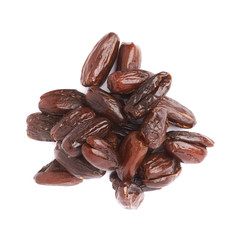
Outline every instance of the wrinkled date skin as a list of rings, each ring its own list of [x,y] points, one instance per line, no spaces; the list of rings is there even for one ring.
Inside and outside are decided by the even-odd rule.
[[[214,144],[213,140],[205,136],[198,133],[191,132],[185,131],[171,131],[167,133],[167,139],[164,144],[165,149],[173,156],[180,160],[181,162],[186,163],[199,163],[203,161],[207,154],[207,150],[206,147],[212,147]]]
[[[109,90],[113,93],[125,94],[129,94],[133,92],[138,86],[152,76],[153,74],[147,71],[138,69],[139,70],[119,71],[115,72],[109,75],[108,80],[107,78],[107,83]]]
[[[84,180],[77,178],[71,174],[59,163],[55,160],[42,168],[34,177],[35,182],[42,185],[59,186],[71,186],[76,185],[82,182]]]
[[[128,121],[129,122],[126,122],[119,127],[120,126],[112,125],[112,131],[121,138],[127,136],[130,132],[138,130],[140,126],[140,124],[134,124]]]
[[[78,125],[83,123],[96,117],[96,115],[94,112],[94,111],[87,107],[78,107],[78,108],[69,112],[61,118],[61,119],[51,130],[51,134],[52,138],[58,141],[61,140],[63,140],[66,135],[74,129]]]
[[[87,86],[101,86],[105,80],[112,67],[115,60],[117,56],[119,44],[119,40],[118,36],[114,33],[113,34],[112,32],[107,34],[95,45],[93,49],[88,56],[82,68],[81,76],[80,80],[81,80],[82,85]]]
[[[140,69],[141,67],[141,52],[140,47],[136,45],[132,42],[131,43],[127,43],[123,42],[120,47],[119,52],[117,64],[117,71],[123,71],[135,69]]]
[[[203,161],[207,154],[207,150],[205,147],[199,146],[195,144],[191,144],[186,142],[180,141],[170,140],[166,140],[164,145],[166,150],[173,156],[177,158],[179,160],[184,163],[199,163]]]
[[[70,111],[71,110],[75,109],[80,106],[84,106],[85,102],[85,94],[73,89],[58,89],[60,90],[56,90],[48,92],[44,94],[40,97],[39,108],[41,112],[49,114],[58,115],[63,115]]]
[[[50,131],[52,128],[61,118],[60,116],[57,116],[45,114],[38,112],[39,113],[34,113],[28,116],[26,121],[27,123],[27,136],[33,139],[41,141],[55,141],[50,134]]]
[[[159,148],[165,140],[166,136],[166,132],[169,125],[168,126],[167,117],[167,113],[165,109],[154,108],[146,117],[143,122],[141,128],[141,134],[143,135],[146,142],[148,146],[149,147],[153,149]]]
[[[160,72],[142,83],[138,88],[134,91],[124,107],[124,111],[134,119],[138,119],[141,118],[152,109],[157,106],[157,105],[161,99],[168,91],[171,85],[171,75],[165,72]]]
[[[121,103],[116,99],[108,93],[98,87],[94,86],[93,86],[91,87],[90,87],[86,95],[86,99],[88,104],[98,113],[106,117],[115,123],[119,125],[125,122],[125,117],[123,112]]]
[[[149,188],[161,188],[166,186],[175,180],[179,175],[181,171],[181,167],[179,161],[176,160],[170,155],[166,152],[155,152],[157,153],[153,153],[143,161],[140,167],[140,174],[142,178],[142,183]]]
[[[213,147],[214,145],[214,141],[206,136],[202,135],[203,134],[193,132],[185,131],[168,131],[166,135],[168,140],[175,140],[182,141],[199,145],[205,147]]]
[[[85,179],[98,178],[102,177],[105,173],[105,171],[100,170],[91,165],[82,155],[76,158],[72,158],[67,155],[63,150],[61,147],[61,142],[58,142],[54,150],[55,158],[59,163],[67,169],[67,171],[76,177],[80,179]]]
[[[159,101],[158,107],[161,108],[165,109],[167,112],[168,121],[173,125],[175,125],[182,128],[192,128],[196,123],[196,119],[194,115],[191,110],[190,110],[178,102],[170,98],[165,96],[165,98],[164,96],[160,102]]]
[[[65,152],[71,157],[76,157],[80,155],[81,153],[81,147],[84,143],[88,137],[93,135],[101,137],[105,137],[108,133],[110,129],[111,125],[110,121],[105,118],[99,117],[90,120],[79,125],[75,128],[63,139],[62,143],[62,147]]]
[[[130,209],[137,209],[140,205],[142,202],[144,198],[144,193],[140,187],[134,183],[130,181],[122,181],[119,186],[116,190],[115,194],[116,198],[121,205],[125,208]]]
[[[101,138],[95,136],[91,136],[86,139],[86,143],[82,146],[82,153],[86,160],[91,164],[97,168],[103,170],[113,170],[117,168],[119,164],[120,160],[118,153],[115,151],[113,147],[104,140]]]
[[[121,162],[119,168],[116,170],[118,175],[121,180],[131,180],[131,178],[135,175],[136,171],[140,165],[146,154],[148,150],[148,148],[145,143],[143,138],[141,136],[137,131],[133,131],[135,132],[132,132],[124,138],[120,146],[119,151]]]

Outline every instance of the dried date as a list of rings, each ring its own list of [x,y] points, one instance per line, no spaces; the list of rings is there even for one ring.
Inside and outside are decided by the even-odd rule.
[[[129,43],[125,43],[125,42],[121,44],[119,51],[118,59],[117,64],[117,69],[118,71],[122,71],[136,69],[140,69],[141,65],[141,52],[140,47],[135,45],[133,42]]]
[[[162,98],[168,91],[171,85],[171,75],[165,72],[161,72],[153,76],[147,80],[145,81],[134,91],[124,107],[124,111],[134,119],[142,118],[142,117],[152,109],[157,106],[157,105]]]
[[[56,116],[47,114],[45,114],[38,112],[39,113],[34,113],[28,116],[26,121],[27,123],[27,136],[33,139],[41,141],[55,141],[50,134],[50,131],[52,128],[61,118],[60,116]]]
[[[119,44],[119,39],[117,35],[116,34],[111,32],[111,33],[106,34],[94,47],[88,56],[82,68],[81,76],[80,80],[81,80],[82,85],[87,86],[94,86],[92,85],[98,86],[102,85],[111,69],[115,60],[117,56]]]

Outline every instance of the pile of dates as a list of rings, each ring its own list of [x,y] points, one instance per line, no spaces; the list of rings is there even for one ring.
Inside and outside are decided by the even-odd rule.
[[[50,91],[42,95],[38,106],[40,111],[29,115],[27,119],[27,135],[34,140],[57,142],[54,152],[56,158],[40,170],[34,177],[37,184],[50,185],[71,186],[81,183],[84,179],[99,178],[105,175],[106,171],[110,171],[110,179],[117,199],[125,208],[132,209],[138,208],[144,198],[144,192],[161,189],[175,180],[181,172],[181,163],[200,163],[205,157],[207,153],[207,147],[212,147],[215,143],[210,139],[202,134],[186,131],[167,131],[170,125],[174,125],[180,128],[188,129],[193,127],[196,123],[195,115],[186,107],[166,95],[171,85],[172,79],[171,75],[165,71],[155,74],[141,69],[141,49],[133,43],[122,43],[119,49],[120,40],[115,33],[108,33],[96,44],[83,65],[80,79],[83,86],[89,87],[86,95],[74,89],[63,89]],[[106,80],[109,92],[99,88]],[[116,60],[116,71],[108,75]]]

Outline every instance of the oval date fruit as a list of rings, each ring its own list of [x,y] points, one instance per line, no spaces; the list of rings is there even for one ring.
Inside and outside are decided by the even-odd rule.
[[[142,202],[144,198],[144,193],[140,187],[134,183],[130,181],[124,181],[122,182],[121,182],[115,193],[116,198],[121,205],[125,208],[130,209],[137,209],[140,205]]]
[[[146,117],[143,122],[141,128],[141,134],[143,135],[146,142],[148,146],[149,147],[153,149],[159,148],[165,140],[166,136],[166,132],[168,127],[167,117],[167,113],[165,109],[154,108]]]
[[[33,139],[41,141],[55,141],[50,134],[50,131],[52,128],[61,118],[60,116],[57,116],[45,114],[38,112],[39,113],[34,113],[28,116],[26,121],[27,123],[27,136]]]
[[[102,85],[111,69],[115,60],[117,56],[119,44],[119,40],[118,36],[114,33],[113,34],[112,32],[107,34],[95,45],[93,49],[88,56],[82,68],[81,77],[81,81],[82,85],[87,86],[91,86],[95,85],[98,86]]]
[[[162,98],[168,91],[171,85],[171,75],[165,72],[161,72],[153,76],[147,80],[145,81],[134,91],[124,107],[124,111],[134,119],[138,119],[142,117],[152,109],[157,106],[157,105]]]
[[[203,135],[199,133],[184,131],[171,131],[167,132],[167,136],[166,134],[168,140],[172,140],[183,141],[189,143],[191,143],[205,147],[211,147],[214,145],[214,141],[206,136]]]
[[[63,140],[66,135],[74,129],[78,125],[83,123],[96,117],[96,115],[94,112],[94,111],[87,107],[78,107],[78,108],[69,112],[61,118],[61,119],[51,130],[51,134],[52,138],[58,141],[61,140]]]
[[[140,165],[146,154],[148,149],[143,139],[140,134],[136,131],[135,131],[133,132],[132,132],[124,138],[120,146],[119,151],[121,162],[119,168],[116,170],[118,175],[121,180],[129,180],[135,175],[136,171]]]
[[[207,154],[207,152],[206,148],[195,144],[191,144],[186,142],[180,141],[170,140],[166,140],[164,145],[166,150],[173,156],[175,157],[179,160],[184,163],[199,163],[203,161]]]
[[[58,142],[54,150],[55,158],[60,164],[66,168],[68,172],[69,172],[76,177],[80,179],[100,178],[101,177],[105,174],[105,171],[100,170],[91,165],[82,155],[76,158],[72,158],[67,155],[63,150],[61,147],[61,142]]]
[[[60,90],[56,90],[48,92],[44,94],[40,97],[39,108],[43,113],[51,114],[56,115],[63,115],[72,110],[80,106],[84,106],[85,102],[85,94],[79,92],[79,91],[72,89],[58,89]]]
[[[118,71],[113,73],[108,76],[107,83],[109,89],[112,93],[127,94],[128,94],[132,92],[142,83],[152,76],[153,74],[147,71],[138,69],[138,70]]]
[[[93,86],[88,89],[86,96],[86,97],[87,102],[95,111],[103,116],[107,117],[110,120],[117,124],[121,124],[125,122],[125,118],[124,114],[122,110],[122,106],[120,102],[108,93],[98,87],[94,86]]]
[[[117,64],[117,69],[118,71],[122,71],[136,69],[140,69],[141,65],[141,51],[138,45],[137,47],[133,42],[129,43],[127,43],[123,42],[120,47],[119,52]]]
[[[71,174],[59,163],[55,160],[45,166],[34,176],[34,180],[39,184],[44,185],[63,186],[71,186],[76,185],[82,182],[83,180],[76,177]]]
[[[118,154],[111,145],[101,138],[95,136],[91,136],[86,139],[86,143],[83,145],[81,150],[83,155],[87,161],[97,168],[103,170],[113,170],[117,168],[119,164],[120,159]]]
[[[191,110],[190,110],[178,102],[166,96],[162,98],[157,107],[162,108],[164,108],[167,112],[168,121],[173,125],[175,125],[182,128],[192,128],[196,123],[196,119],[194,115]]]
[[[111,125],[109,120],[105,118],[99,117],[100,118],[95,118],[81,124],[76,127],[63,139],[62,146],[63,150],[71,157],[76,157],[80,155],[81,153],[81,147],[88,137],[93,135],[101,137],[105,137],[108,133],[110,129]]]

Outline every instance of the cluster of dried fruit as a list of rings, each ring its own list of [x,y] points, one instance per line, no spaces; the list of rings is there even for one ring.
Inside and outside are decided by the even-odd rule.
[[[89,55],[82,68],[81,81],[84,86],[90,86],[86,95],[76,90],[66,89],[50,91],[41,96],[39,104],[40,112],[29,115],[27,119],[27,135],[31,138],[42,141],[56,141],[55,159],[39,171],[34,178],[37,183],[47,185],[62,185],[67,186],[79,184],[85,179],[102,177],[106,171],[111,171],[110,178],[117,199],[125,208],[137,208],[143,200],[144,192],[159,189],[171,183],[181,173],[181,163],[198,163],[202,161],[207,153],[206,147],[213,147],[214,141],[200,134],[186,131],[167,131],[170,124],[183,128],[192,128],[196,123],[196,119],[191,111],[176,101],[166,96],[171,84],[172,79],[170,73],[162,72],[155,74],[140,69],[141,63],[141,49],[132,43],[122,43],[119,50],[119,37],[114,33],[108,33],[95,46]],[[100,87],[106,79],[110,93],[103,90]],[[117,71],[108,75],[117,58]]]

